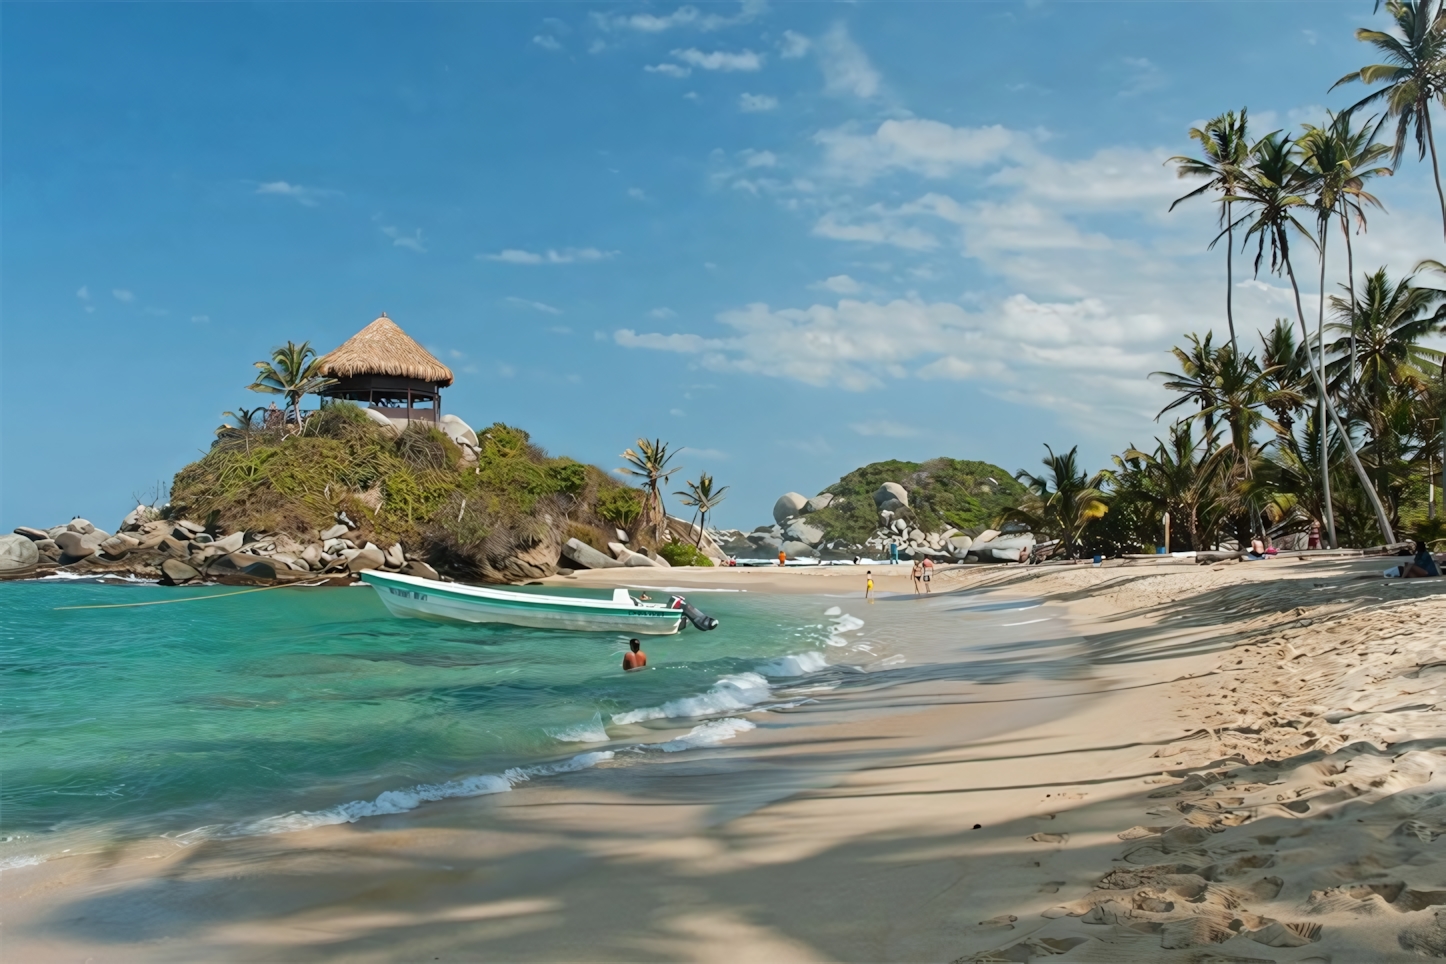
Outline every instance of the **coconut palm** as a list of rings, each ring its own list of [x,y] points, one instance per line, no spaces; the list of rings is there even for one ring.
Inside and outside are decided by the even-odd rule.
[[[637,450],[628,447],[621,456],[628,464],[619,470],[640,480],[646,493],[642,522],[643,526],[653,525],[655,539],[662,542],[666,515],[661,487],[682,467],[668,467],[675,454],[669,451],[670,445],[657,438],[651,441],[640,437],[637,441]]]
[[[1145,507],[1149,518],[1159,521],[1168,512],[1174,524],[1174,534],[1188,550],[1213,549],[1226,501],[1223,497],[1228,463],[1213,432],[1207,431],[1201,439],[1195,439],[1192,420],[1181,420],[1169,426],[1168,440],[1157,439],[1156,449],[1150,453],[1132,446],[1115,458],[1113,501],[1131,500]]]
[[[1385,62],[1364,67],[1341,78],[1332,87],[1356,81],[1369,85],[1380,83],[1382,87],[1359,101],[1352,110],[1377,100],[1385,100],[1389,115],[1397,120],[1396,133],[1392,150],[1393,164],[1398,167],[1406,148],[1407,137],[1414,133],[1419,159],[1424,159],[1429,149],[1434,180],[1446,235],[1446,195],[1443,191],[1430,114],[1430,103],[1434,98],[1446,104],[1446,7],[1437,0],[1387,0],[1385,6],[1394,23],[1395,32],[1359,28],[1355,38],[1372,46],[1381,53]]]
[[[1021,469],[1015,476],[1028,490],[1022,505],[1006,515],[1030,525],[1034,531],[1059,537],[1071,559],[1077,555],[1076,551],[1082,532],[1091,521],[1103,517],[1109,509],[1100,487],[1105,477],[1099,473],[1089,478],[1078,466],[1076,446],[1063,455],[1054,453],[1051,447],[1046,444],[1047,456],[1041,461],[1049,471],[1039,477]]]
[[[714,478],[706,472],[701,472],[698,482],[685,481],[685,490],[672,493],[679,497],[682,504],[695,508],[694,523],[697,529],[696,546],[700,548],[707,517],[726,497],[727,485],[714,490]]]
[[[1291,322],[1287,319],[1277,318],[1271,332],[1262,334],[1261,365],[1266,389],[1270,398],[1267,404],[1284,432],[1290,432],[1296,415],[1304,408],[1304,400],[1308,378],[1306,371],[1309,361],[1304,346],[1295,343]]]
[[[1247,111],[1243,107],[1238,115],[1232,110],[1211,120],[1202,128],[1193,128],[1188,132],[1190,137],[1200,142],[1203,157],[1197,158],[1178,156],[1170,158],[1166,163],[1174,163],[1181,178],[1203,177],[1207,179],[1201,186],[1172,202],[1170,211],[1185,200],[1211,192],[1218,192],[1224,199],[1219,222],[1224,226],[1227,240],[1227,278],[1226,307],[1231,346],[1237,345],[1233,316],[1233,232],[1230,197],[1235,194],[1235,186],[1249,160],[1249,146],[1247,130]],[[1211,249],[1218,240],[1218,236],[1210,245]]]
[[[1179,363],[1180,373],[1161,371],[1151,374],[1165,377],[1164,387],[1179,393],[1179,397],[1163,408],[1156,416],[1157,420],[1167,412],[1191,402],[1197,404],[1207,435],[1214,431],[1214,421],[1221,397],[1219,386],[1220,349],[1212,347],[1213,332],[1207,332],[1203,339],[1195,333],[1188,334],[1189,348],[1174,347],[1171,351]]]
[[[1314,245],[1314,240],[1297,215],[1310,207],[1309,195],[1314,191],[1313,176],[1300,163],[1300,156],[1296,145],[1278,131],[1260,139],[1252,149],[1252,163],[1249,176],[1240,182],[1239,195],[1232,200],[1244,202],[1250,211],[1236,223],[1248,225],[1244,242],[1247,246],[1253,236],[1256,240],[1257,250],[1254,265],[1257,276],[1263,262],[1266,246],[1270,249],[1272,271],[1285,274],[1290,282],[1303,341],[1308,344],[1310,339],[1300,298],[1299,286],[1290,256],[1290,238],[1293,230]],[[1394,536],[1385,510],[1354,450],[1347,444],[1345,448],[1353,468],[1372,504],[1385,542],[1394,543]],[[1349,438],[1329,398],[1323,374],[1313,362],[1309,369],[1327,415],[1344,438]],[[1323,487],[1328,485],[1327,467],[1322,465]]]
[[[253,391],[284,396],[286,413],[293,416],[298,425],[301,421],[299,406],[301,399],[307,394],[317,392],[335,383],[334,379],[323,376],[320,371],[320,360],[307,341],[297,345],[289,340],[285,346],[273,349],[270,361],[258,361],[254,363],[260,373],[248,388]]]

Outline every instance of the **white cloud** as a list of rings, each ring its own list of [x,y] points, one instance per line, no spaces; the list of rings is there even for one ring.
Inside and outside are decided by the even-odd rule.
[[[510,296],[505,298],[504,302],[512,306],[528,309],[552,315],[559,315],[563,313],[560,309],[542,302]]]
[[[683,353],[694,353],[722,348],[724,343],[720,341],[707,339],[695,334],[668,334],[652,333],[638,334],[630,329],[621,329],[614,333],[614,341],[623,347],[636,348],[645,348]]]
[[[688,446],[679,450],[679,454],[706,460],[725,460],[729,457],[726,452],[712,448],[699,448]]]
[[[493,254],[477,255],[478,259],[514,264],[534,265],[539,264],[563,264],[579,262],[594,262],[611,259],[620,252],[614,251],[605,251],[592,247],[584,248],[550,249],[544,252],[534,252],[522,249],[509,249]]]
[[[811,48],[811,42],[807,37],[790,30],[785,30],[780,45],[780,56],[785,59],[796,59],[805,56]]]
[[[671,13],[663,15],[640,13],[628,15],[592,13],[593,22],[600,28],[607,31],[632,31],[650,34],[658,34],[677,28],[693,27],[707,32],[750,22],[766,10],[766,0],[744,0],[737,14],[732,17],[714,13],[703,14],[693,5],[683,5]]]
[[[1133,58],[1127,57],[1122,59],[1128,78],[1125,86],[1118,92],[1118,96],[1126,98],[1133,97],[1162,88],[1167,82],[1166,77],[1159,67],[1147,58]]]
[[[561,43],[553,36],[546,34],[541,34],[532,37],[532,43],[544,49],[552,52],[556,52],[562,49]]]
[[[653,309],[648,312],[649,316],[656,319],[663,320],[676,317],[676,312],[667,307],[659,307]]]
[[[255,194],[279,196],[291,198],[304,206],[314,207],[324,198],[341,195],[339,191],[309,187],[284,181],[262,182],[255,189]]]
[[[936,248],[939,243],[937,237],[922,229],[902,224],[895,220],[885,218],[859,223],[843,223],[834,213],[825,213],[813,227],[813,235],[838,240],[874,244],[890,244],[907,250],[922,251]]]
[[[640,201],[644,201],[649,200],[648,196],[644,190],[636,187],[632,187],[627,190],[627,196],[632,199]]]
[[[115,299],[122,302],[128,303],[134,301],[134,294],[129,290],[117,288],[112,290],[112,294]]]
[[[655,65],[645,65],[644,70],[648,72],[657,73],[676,78],[683,78],[688,77],[691,73],[690,69],[676,64],[668,63],[663,63]]]
[[[76,297],[83,301],[89,301],[91,296],[88,289],[88,285],[84,285],[76,291]]]
[[[859,435],[874,437],[903,438],[913,437],[919,435],[919,430],[912,426],[885,419],[875,419],[850,424],[850,428]]]
[[[744,112],[765,112],[774,110],[780,105],[777,98],[770,95],[742,93],[739,100],[740,109]]]
[[[671,52],[673,57],[693,67],[710,71],[737,72],[754,72],[760,70],[763,64],[763,56],[750,50],[733,53],[722,51],[705,52],[694,48],[676,49]]]
[[[386,236],[392,239],[393,246],[406,248],[424,254],[427,250],[422,240],[422,229],[417,229],[411,234],[404,233],[397,226],[383,226],[379,229]]]
[[[746,149],[738,153],[746,168],[768,168],[777,167],[778,159],[774,153],[766,150],[761,151],[750,149]]]
[[[865,53],[852,39],[843,23],[837,23],[817,43],[816,48],[825,81],[825,92],[838,95],[847,94],[866,99],[876,96],[882,80]]]
[[[857,294],[864,288],[860,283],[846,274],[832,276],[809,287],[826,290],[839,294]]]
[[[866,181],[892,170],[905,170],[935,178],[948,177],[960,169],[996,165],[1012,158],[1032,157],[1035,152],[1033,135],[996,125],[977,127],[956,127],[936,121],[923,119],[892,119],[882,122],[874,132],[864,135],[849,126],[818,132],[814,140],[823,147],[825,173],[857,181]]]

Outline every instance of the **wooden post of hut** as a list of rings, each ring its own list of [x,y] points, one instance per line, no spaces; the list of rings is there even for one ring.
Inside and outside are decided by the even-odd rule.
[[[391,420],[407,423],[417,420],[435,424],[440,417],[440,391],[453,383],[453,372],[412,339],[384,313],[340,346],[320,359],[320,373],[336,381],[320,392],[323,396],[348,399],[365,405]]]

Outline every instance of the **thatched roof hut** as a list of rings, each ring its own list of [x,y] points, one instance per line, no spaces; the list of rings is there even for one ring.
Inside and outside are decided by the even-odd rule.
[[[320,373],[337,381],[319,394],[367,402],[371,406],[398,418],[435,420],[439,413],[441,388],[451,385],[454,378],[452,371],[410,337],[384,313],[343,344],[320,359]]]

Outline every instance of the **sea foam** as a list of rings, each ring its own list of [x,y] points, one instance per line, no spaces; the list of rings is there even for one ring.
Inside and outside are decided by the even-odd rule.
[[[595,713],[590,721],[569,726],[549,728],[544,728],[544,732],[559,742],[590,743],[599,743],[606,742],[611,738],[604,727],[600,711]]]

